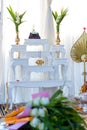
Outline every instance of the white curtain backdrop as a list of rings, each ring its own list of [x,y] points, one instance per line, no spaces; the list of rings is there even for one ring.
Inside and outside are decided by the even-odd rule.
[[[52,0],[41,0],[41,9],[42,7],[41,13],[42,11],[41,16],[41,31],[42,37],[48,40],[50,44],[54,44],[55,43],[55,39],[54,26],[52,13],[51,8]]]
[[[71,57],[70,56],[70,52],[71,48],[74,43],[79,37],[82,33],[83,31],[83,27],[87,27],[87,11],[86,0],[70,0],[65,1],[63,0],[41,0],[43,1],[37,0],[28,0],[23,1],[19,0],[2,0],[4,1],[3,12],[3,33],[2,37],[3,39],[4,40],[0,39],[0,42],[3,41],[2,46],[0,43],[0,50],[1,48],[0,55],[0,65],[1,71],[3,71],[3,72],[0,73],[0,89],[1,93],[4,86],[2,85],[3,83],[4,75],[4,70],[5,70],[5,81],[7,80],[7,74],[9,65],[8,67],[7,64],[8,60],[8,55],[9,49],[12,44],[15,44],[14,40],[15,38],[15,31],[13,23],[8,19],[10,16],[7,11],[6,7],[10,4],[14,9],[15,10],[19,11],[19,13],[24,11],[27,10],[27,12],[24,18],[26,18],[23,20],[27,21],[21,25],[20,28],[20,34],[21,44],[23,44],[24,40],[24,39],[28,38],[30,31],[32,31],[32,29],[33,25],[34,25],[37,32],[39,32],[42,37],[42,38],[46,38],[49,40],[50,44],[53,44],[55,39],[55,32],[56,31],[51,29],[53,28],[55,29],[55,25],[53,20],[51,10],[61,11],[60,10],[62,7],[67,8],[68,8],[68,15],[66,16],[61,24],[60,31],[61,45],[62,43],[65,47],[66,51],[66,57],[68,58],[69,62],[67,74],[67,79],[72,81],[73,83],[73,87],[71,88],[72,94],[78,95],[80,91],[81,86],[83,83],[83,78],[82,74],[83,70],[83,65],[82,63],[78,64],[72,61]],[[18,90],[17,99],[21,97],[27,98],[26,94],[27,95],[29,95],[28,97],[30,97],[31,93],[27,92],[24,96],[23,94],[23,91],[20,92],[20,94]],[[3,59],[5,53],[5,62],[2,61],[4,61]],[[6,64],[6,69],[3,68]],[[4,49],[4,55],[3,52],[3,47]],[[4,97],[4,93],[3,95],[2,99]],[[39,3],[42,2],[43,4]],[[33,91],[34,90],[30,91],[33,92]],[[2,28],[2,23],[1,26]],[[41,8],[40,6],[41,4]],[[43,11],[43,15],[42,13]]]
[[[4,49],[3,46],[3,14],[2,16],[3,12],[3,0],[0,1],[1,2],[0,5],[1,3],[0,8],[0,12],[1,10],[0,15],[0,103],[3,103],[4,102],[5,94],[4,92],[5,88],[4,77],[5,75],[4,74],[5,70],[4,72],[5,68],[4,63],[5,63],[3,49]]]

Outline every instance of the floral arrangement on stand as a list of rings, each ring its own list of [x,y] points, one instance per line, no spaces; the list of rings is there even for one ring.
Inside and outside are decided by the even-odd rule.
[[[56,44],[59,45],[60,43],[60,39],[59,35],[60,31],[60,25],[62,21],[67,14],[68,10],[66,7],[66,9],[62,8],[61,11],[60,16],[59,13],[56,11],[52,11],[52,14],[56,24],[56,31],[57,35]]]
[[[13,111],[5,116],[4,120],[5,122],[9,127],[9,129],[17,128],[17,130],[23,125],[24,125],[23,129],[24,128],[32,130],[71,130],[85,130],[85,126],[86,128],[87,126],[84,120],[77,111],[73,108],[72,104],[67,98],[63,96],[62,90],[58,89],[60,90],[57,91],[50,97],[49,93],[47,91],[38,93],[32,95],[32,100],[27,103],[26,106],[24,106],[18,109]],[[22,124],[24,123],[28,123],[26,125]],[[21,125],[19,124],[20,122],[22,123]],[[20,129],[22,130],[22,128]],[[14,125],[11,125],[12,124]]]
[[[25,15],[26,11],[21,14],[19,14],[19,13],[14,11],[10,5],[9,4],[9,8],[8,6],[7,9],[12,19],[10,20],[14,23],[16,32],[16,37],[15,41],[17,45],[18,45],[20,41],[19,34],[19,25],[20,25],[25,21],[22,20],[24,15]]]

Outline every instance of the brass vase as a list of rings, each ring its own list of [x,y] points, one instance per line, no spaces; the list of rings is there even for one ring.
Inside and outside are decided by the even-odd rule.
[[[20,41],[19,34],[19,32],[16,32],[16,38],[15,39],[16,45],[19,45]],[[20,58],[20,52],[18,52],[18,54],[17,58]]]
[[[16,32],[16,38],[15,39],[16,45],[19,45],[20,41],[19,34],[19,32]]]
[[[5,111],[8,112],[9,108],[8,99],[9,95],[8,94],[8,82],[6,82],[6,106]]]
[[[60,39],[59,32],[57,32],[56,43],[56,45],[60,45]]]

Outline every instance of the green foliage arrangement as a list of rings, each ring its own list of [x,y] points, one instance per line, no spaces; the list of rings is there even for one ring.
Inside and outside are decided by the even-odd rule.
[[[50,102],[48,106],[47,107],[48,113],[45,118],[45,124],[46,128],[48,125],[48,130],[85,130],[85,125],[86,125],[84,121],[77,111],[72,107],[72,103],[65,97],[62,95],[62,91],[60,90],[59,90],[50,98]]]
[[[67,14],[68,10],[66,7],[66,9],[62,8],[61,11],[60,16],[59,13],[56,11],[53,12],[52,10],[52,14],[56,23],[56,31],[59,32],[60,30],[60,25],[62,21]]]
[[[39,100],[39,98],[33,100],[33,106],[31,108],[31,116],[33,116],[33,120],[28,123],[26,127],[27,128],[29,128],[31,130],[86,130],[87,125],[86,124],[84,120],[77,111],[73,108],[72,104],[67,98],[63,96],[62,91],[63,90],[59,90],[55,92],[51,98],[48,99],[50,100],[45,99],[43,100],[44,102],[42,103],[41,99]],[[39,106],[39,101],[40,103],[40,105]],[[41,105],[41,104],[45,104],[43,105]]]
[[[22,21],[23,16],[25,15],[26,11],[21,14],[17,13],[19,12],[14,12],[14,11],[10,5],[9,4],[9,8],[8,6],[7,9],[12,19],[11,18],[12,21],[15,25],[16,32],[19,32],[19,25],[20,25],[25,21]]]

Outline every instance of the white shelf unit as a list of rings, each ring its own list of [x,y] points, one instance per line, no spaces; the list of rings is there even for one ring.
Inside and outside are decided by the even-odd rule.
[[[9,90],[13,91],[11,90],[14,88],[16,89],[18,87],[35,88],[50,88],[57,87],[57,88],[63,85],[66,79],[64,78],[66,77],[65,74],[68,63],[66,58],[64,57],[65,55],[65,51],[64,46],[55,46],[57,45],[50,46],[47,40],[45,39],[25,39],[25,41],[23,45],[12,45],[10,52],[10,56],[11,66],[13,70],[14,78],[13,80],[11,80],[8,82]],[[32,72],[38,73],[43,73],[43,74],[45,78],[39,79],[41,80],[31,79],[31,76]],[[17,65],[21,66],[21,76],[22,74],[21,80],[17,79],[15,79],[16,71],[15,73],[15,69]],[[31,58],[34,59],[36,58],[36,60],[39,59],[39,58],[43,60],[44,62],[44,64],[42,65],[37,65],[35,60],[34,65],[31,65],[29,61]],[[62,66],[62,70],[61,71],[62,75],[62,79],[59,78],[59,69],[58,71],[59,65]],[[12,92],[10,94],[11,103],[15,102],[14,101],[14,99],[12,99]],[[36,50],[34,50],[30,49],[31,46],[35,46],[37,48]],[[20,58],[16,58],[15,55],[15,53],[20,54]],[[59,53],[63,54],[62,55],[62,57],[58,57]],[[57,58],[56,56],[56,52],[58,52]],[[41,45],[42,46],[41,50],[40,50]]]

